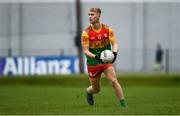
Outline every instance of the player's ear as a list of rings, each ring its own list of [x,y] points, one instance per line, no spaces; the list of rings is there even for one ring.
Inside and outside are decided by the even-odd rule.
[[[100,19],[101,14],[99,12],[98,15]]]
[[[98,12],[97,17],[98,15],[98,19],[100,19],[100,14]]]

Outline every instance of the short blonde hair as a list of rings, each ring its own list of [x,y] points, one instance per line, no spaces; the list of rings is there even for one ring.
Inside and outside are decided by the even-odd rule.
[[[88,9],[88,11],[95,12],[101,14],[101,9],[96,7],[92,7]]]

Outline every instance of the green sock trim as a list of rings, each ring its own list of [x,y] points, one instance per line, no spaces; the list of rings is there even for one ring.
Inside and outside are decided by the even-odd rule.
[[[126,104],[124,99],[121,99],[120,102],[120,106],[122,107],[126,107]]]

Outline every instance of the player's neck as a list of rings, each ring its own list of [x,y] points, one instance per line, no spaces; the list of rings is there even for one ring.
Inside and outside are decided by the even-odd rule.
[[[99,30],[101,27],[101,23],[99,22],[95,22],[97,23],[92,24],[92,26],[95,30]]]

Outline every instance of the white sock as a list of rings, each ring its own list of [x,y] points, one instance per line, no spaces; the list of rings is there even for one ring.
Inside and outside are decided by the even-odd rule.
[[[90,86],[85,90],[90,94],[92,94],[92,86]]]

